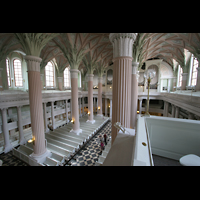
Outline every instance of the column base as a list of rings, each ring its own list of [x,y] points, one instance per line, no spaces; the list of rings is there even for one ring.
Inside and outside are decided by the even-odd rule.
[[[97,116],[102,117],[103,117],[103,114],[97,114]]]
[[[4,147],[4,153],[7,153],[13,149],[13,147],[10,143]]]
[[[43,163],[45,161],[46,157],[51,156],[51,152],[48,150],[47,150],[42,154],[41,155],[35,154],[33,153],[28,156],[36,160],[38,164],[39,163]],[[33,166],[37,163],[34,163],[30,158],[29,160],[29,164],[32,166]]]
[[[96,123],[95,122],[95,120],[87,120],[86,123],[88,122],[92,124]]]
[[[82,129],[75,130],[71,129],[70,132],[72,133],[76,133],[74,134],[79,135],[81,132],[82,134]]]

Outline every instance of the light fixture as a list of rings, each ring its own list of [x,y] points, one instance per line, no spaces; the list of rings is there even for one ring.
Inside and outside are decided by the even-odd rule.
[[[98,107],[98,110],[100,110],[100,107]]]
[[[28,143],[33,143],[34,146],[35,144],[35,138],[33,136],[32,139],[28,140]]]
[[[74,120],[72,118],[71,122],[74,124]]]
[[[110,90],[112,88],[110,85]]]
[[[88,112],[89,117],[90,116],[90,112]]]
[[[109,107],[110,109],[110,104]]]
[[[139,114],[139,111],[137,111],[137,114]]]

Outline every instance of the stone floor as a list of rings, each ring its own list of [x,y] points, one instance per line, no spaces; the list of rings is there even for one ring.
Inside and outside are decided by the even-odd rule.
[[[154,166],[182,166],[179,162],[179,161],[163,157],[155,155],[153,155]]]

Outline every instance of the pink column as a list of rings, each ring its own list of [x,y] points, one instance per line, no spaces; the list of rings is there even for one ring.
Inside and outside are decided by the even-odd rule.
[[[93,76],[95,75],[91,74],[88,74],[88,120],[85,122],[95,123],[95,120],[93,120]]]
[[[182,83],[181,90],[186,90],[187,79],[188,73],[183,73],[182,76]]]
[[[63,89],[63,77],[57,77],[58,79],[58,88],[61,92]]]
[[[114,64],[113,67],[114,68],[113,73],[113,96],[112,121],[112,144],[117,134],[117,130],[114,126],[114,123],[119,122],[126,128],[130,128],[130,124],[131,104],[131,82],[132,62],[132,58],[130,57],[120,57],[113,59]]]
[[[31,120],[32,133],[34,142],[33,149],[34,150],[33,154],[30,155],[39,162],[44,158],[50,154],[46,147],[45,137],[44,132],[44,124],[43,115],[42,100],[41,85],[40,68],[40,64],[42,60],[41,58],[34,56],[27,55],[26,57],[25,55],[25,59],[27,63],[28,73],[29,93],[30,112]]]
[[[97,116],[103,116],[102,111],[102,83],[103,77],[99,77],[98,80],[98,103],[97,112]]]
[[[200,91],[200,67],[198,67],[197,70],[197,78],[196,89],[195,87],[196,91]]]
[[[131,95],[132,93],[131,98],[131,119],[130,126],[133,130],[135,128],[137,116],[137,110],[138,94],[138,90],[137,71],[139,63],[137,62],[133,62],[132,65],[132,73],[131,77],[132,75],[131,86]]]
[[[71,74],[71,101],[73,102],[72,105],[72,109],[71,114],[72,112],[72,118],[73,122],[72,125],[73,129],[70,131],[75,133],[78,134],[82,132],[82,129],[80,129],[79,117],[78,104],[78,72],[80,72],[76,69],[72,69],[70,70]]]
[[[120,122],[124,127],[129,128],[130,128],[131,101],[131,84],[132,62],[132,53],[133,43],[137,35],[138,34],[132,33],[110,33],[109,38],[113,45],[113,85],[112,89],[113,93],[112,101],[113,99],[112,112],[112,145],[117,135],[118,131],[114,126],[115,122]]]

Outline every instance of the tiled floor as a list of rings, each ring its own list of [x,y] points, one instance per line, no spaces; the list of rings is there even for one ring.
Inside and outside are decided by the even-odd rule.
[[[4,161],[3,162],[2,166],[29,166],[29,165],[19,159],[12,154],[12,151],[9,152],[5,154],[5,153],[0,154],[0,160]]]
[[[100,141],[100,137],[104,138],[103,137],[103,136],[106,132],[107,138],[109,141],[111,134],[111,122],[109,121],[91,140],[82,148],[80,150],[66,165],[77,166],[94,166],[96,162],[101,154]]]

